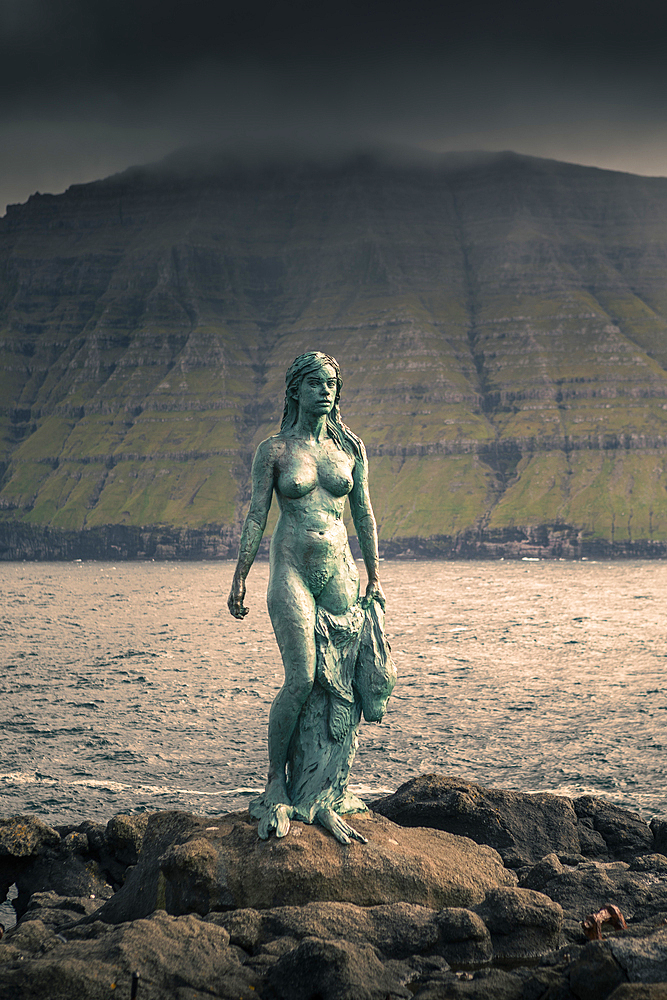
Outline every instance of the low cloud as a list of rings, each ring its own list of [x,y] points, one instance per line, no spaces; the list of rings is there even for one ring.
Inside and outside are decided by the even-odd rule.
[[[667,69],[648,25],[607,4],[602,24],[592,4],[558,6],[558,18],[518,6],[508,12],[486,3],[451,14],[441,5],[410,12],[400,3],[339,8],[338,13],[298,0],[289,5],[226,5],[198,0],[188,8],[174,0],[63,1],[56,6],[44,0],[6,0],[0,11],[0,77],[7,99],[0,117],[0,205],[24,200],[35,190],[59,192],[70,184],[95,179],[139,163],[153,161],[182,146],[207,144],[260,150],[285,145],[327,153],[382,146],[409,146],[426,151],[503,149],[640,173],[667,175]]]

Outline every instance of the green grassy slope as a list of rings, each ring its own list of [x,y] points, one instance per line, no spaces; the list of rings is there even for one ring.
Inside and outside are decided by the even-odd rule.
[[[343,417],[366,442],[381,540],[390,552],[430,541],[430,552],[471,552],[478,543],[515,547],[517,539],[567,538],[566,553],[588,541],[616,547],[667,542],[665,459],[667,440],[667,182],[504,154],[434,167],[399,167],[363,160],[327,168],[311,165],[184,174],[168,166],[141,169],[12,208],[0,223],[0,523],[5,556],[18,554],[15,539],[49,528],[51,539],[107,529],[141,532],[169,531],[180,532],[173,553],[187,554],[189,530],[222,540],[213,553],[231,552],[247,505],[251,452],[280,422],[285,370],[299,352],[316,348],[336,355],[344,369]]]

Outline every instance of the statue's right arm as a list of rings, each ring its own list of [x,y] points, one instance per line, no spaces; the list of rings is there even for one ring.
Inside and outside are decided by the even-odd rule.
[[[272,499],[276,453],[274,439],[267,439],[259,445],[254,457],[252,469],[252,494],[250,508],[243,527],[237,564],[228,601],[229,610],[233,617],[241,619],[247,615],[249,610],[243,603],[245,595],[245,581],[257,553],[264,532]]]

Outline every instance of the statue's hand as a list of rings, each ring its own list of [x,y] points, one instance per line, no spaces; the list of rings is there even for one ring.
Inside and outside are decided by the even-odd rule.
[[[370,607],[373,601],[376,600],[384,611],[386,604],[386,599],[381,585],[379,581],[371,581],[367,586],[364,598],[362,600],[361,605],[364,610]]]
[[[249,609],[243,605],[246,590],[244,581],[234,579],[227,604],[230,612],[232,616],[238,619],[243,619],[249,613]]]

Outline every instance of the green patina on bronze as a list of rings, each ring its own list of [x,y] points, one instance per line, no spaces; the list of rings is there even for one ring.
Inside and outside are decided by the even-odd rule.
[[[233,617],[244,619],[245,580],[259,548],[274,493],[281,511],[271,539],[268,608],[285,668],[285,682],[273,704],[269,721],[269,773],[265,793],[251,803],[251,814],[259,820],[259,836],[266,839],[273,828],[279,837],[287,834],[291,817],[324,825],[340,842],[365,839],[340,817],[367,808],[347,787],[362,712],[369,721],[380,721],[397,677],[384,635],[384,596],[380,583],[376,524],[368,491],[368,466],[363,443],[341,421],[339,406],[341,379],[336,359],[320,352],[309,352],[298,357],[287,372],[285,406],[280,432],[260,443],[253,460],[251,505],[243,527],[239,556],[228,604]],[[364,598],[360,598],[360,576],[351,553],[343,515],[348,498],[368,577]]]

